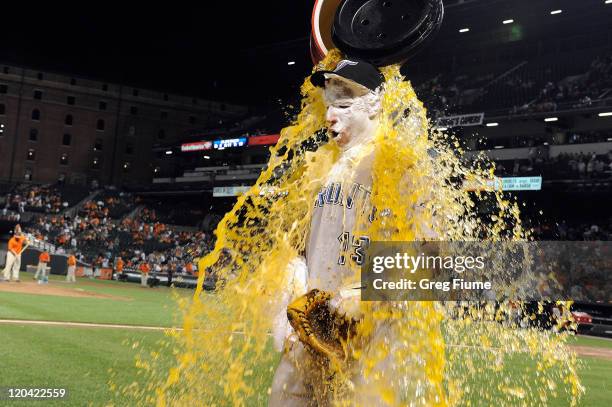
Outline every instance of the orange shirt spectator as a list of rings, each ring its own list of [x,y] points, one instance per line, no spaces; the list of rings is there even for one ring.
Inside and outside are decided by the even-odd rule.
[[[76,257],[74,255],[70,255],[68,258],[67,262],[69,266],[76,266]]]
[[[190,262],[186,264],[186,270],[188,274],[192,275],[194,274],[193,271],[193,264]]]
[[[120,257],[117,261],[116,265],[116,269],[117,273],[121,273],[123,272],[124,264],[123,260]]]
[[[43,262],[46,263],[50,262],[50,256],[48,252],[44,251],[39,256],[39,262]]]
[[[20,255],[23,248],[23,244],[28,240],[23,236],[14,236],[9,240],[8,245],[8,249],[16,255]]]

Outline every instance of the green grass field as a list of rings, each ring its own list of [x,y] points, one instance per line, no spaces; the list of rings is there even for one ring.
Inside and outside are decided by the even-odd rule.
[[[107,383],[112,370],[115,382],[128,384],[137,379],[137,371],[134,360],[140,349],[158,349],[156,343],[164,338],[163,331],[154,331],[84,327],[73,327],[18,324],[0,324],[0,387],[22,387],[67,388],[69,393],[68,399],[60,401],[14,401],[0,400],[0,406],[63,406],[106,405],[114,401],[116,405],[125,405],[116,400]],[[122,298],[76,298],[4,292],[0,291],[0,319],[18,319],[44,321],[61,321],[153,326],[162,327],[181,326],[176,314],[176,298],[190,298],[193,292],[185,289],[170,289],[163,287],[152,289],[141,288],[138,284],[80,279],[76,285],[69,286],[54,278],[52,284],[71,289],[116,296]],[[580,403],[585,406],[612,406],[612,361],[584,356],[580,377],[587,391]],[[591,347],[612,348],[612,340],[578,337],[571,340],[571,344]],[[261,374],[269,374],[269,367],[262,367]],[[205,293],[205,298],[214,301],[214,296]],[[140,346],[135,350],[132,345],[137,342]],[[559,400],[556,405],[565,405]],[[27,279],[28,275],[24,273],[23,278]]]

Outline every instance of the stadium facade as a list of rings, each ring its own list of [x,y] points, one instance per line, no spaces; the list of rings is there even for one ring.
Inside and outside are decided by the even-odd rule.
[[[154,174],[152,150],[155,145],[181,139],[193,132],[242,118],[249,112],[246,107],[111,83],[81,78],[23,67],[0,64],[0,181],[46,183],[61,180],[73,184],[99,183],[121,185],[150,182]]]

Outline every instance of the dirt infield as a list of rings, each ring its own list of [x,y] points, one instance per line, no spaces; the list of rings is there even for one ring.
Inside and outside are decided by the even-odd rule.
[[[131,298],[117,296],[113,295],[93,292],[80,289],[76,286],[60,282],[49,282],[49,284],[39,284],[36,282],[23,280],[20,282],[0,282],[0,292],[9,292],[39,295],[46,295],[68,297],[91,298],[99,298],[127,301]]]
[[[569,346],[577,355],[582,356],[587,356],[599,358],[608,360],[612,361],[612,349],[608,348],[593,347],[583,346]]]
[[[592,357],[599,358],[612,361],[612,348],[606,348],[590,346],[568,345],[569,349],[574,352],[579,356],[587,356]],[[464,345],[445,345],[450,347],[464,348],[468,349],[471,348],[475,348],[478,346]],[[496,350],[500,348],[485,348],[484,349]]]

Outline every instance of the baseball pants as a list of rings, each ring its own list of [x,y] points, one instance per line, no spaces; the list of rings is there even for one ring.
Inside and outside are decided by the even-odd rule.
[[[335,374],[328,369],[320,366],[299,340],[292,340],[291,336],[286,342],[284,352],[272,383],[269,407],[325,407],[335,405],[340,400],[334,400],[334,397],[339,398],[343,405],[377,407],[387,407],[411,404],[402,399],[402,395],[417,394],[418,383],[424,379],[416,372],[420,369],[415,369],[415,374],[410,377],[399,376],[394,370],[397,362],[394,358],[395,352],[404,345],[400,343],[392,343],[389,354],[375,363],[375,367],[371,369],[359,362],[349,367],[342,375],[346,376],[343,382],[350,382],[348,388],[344,385],[343,395],[334,394],[332,381]],[[378,348],[390,338],[395,337],[396,333],[394,327],[383,322],[368,340],[369,344],[363,350],[365,359],[374,360]],[[383,390],[393,389],[392,395],[383,396]],[[364,374],[368,369],[377,374]]]
[[[44,278],[46,274],[47,267],[45,262],[39,262],[37,266],[37,268],[36,272],[34,276],[34,279],[38,279],[39,275],[40,275],[41,278]]]
[[[76,282],[75,275],[76,266],[69,266],[67,270],[67,274],[66,279],[67,282]]]
[[[268,407],[314,407],[331,405],[331,397],[324,383],[325,373],[308,353],[301,342],[287,340],[284,352],[274,377],[271,388],[271,392]]]
[[[8,251],[6,257],[6,262],[5,267],[3,273],[5,280],[10,280],[11,278],[14,280],[19,280],[19,276],[21,261],[21,256]]]

